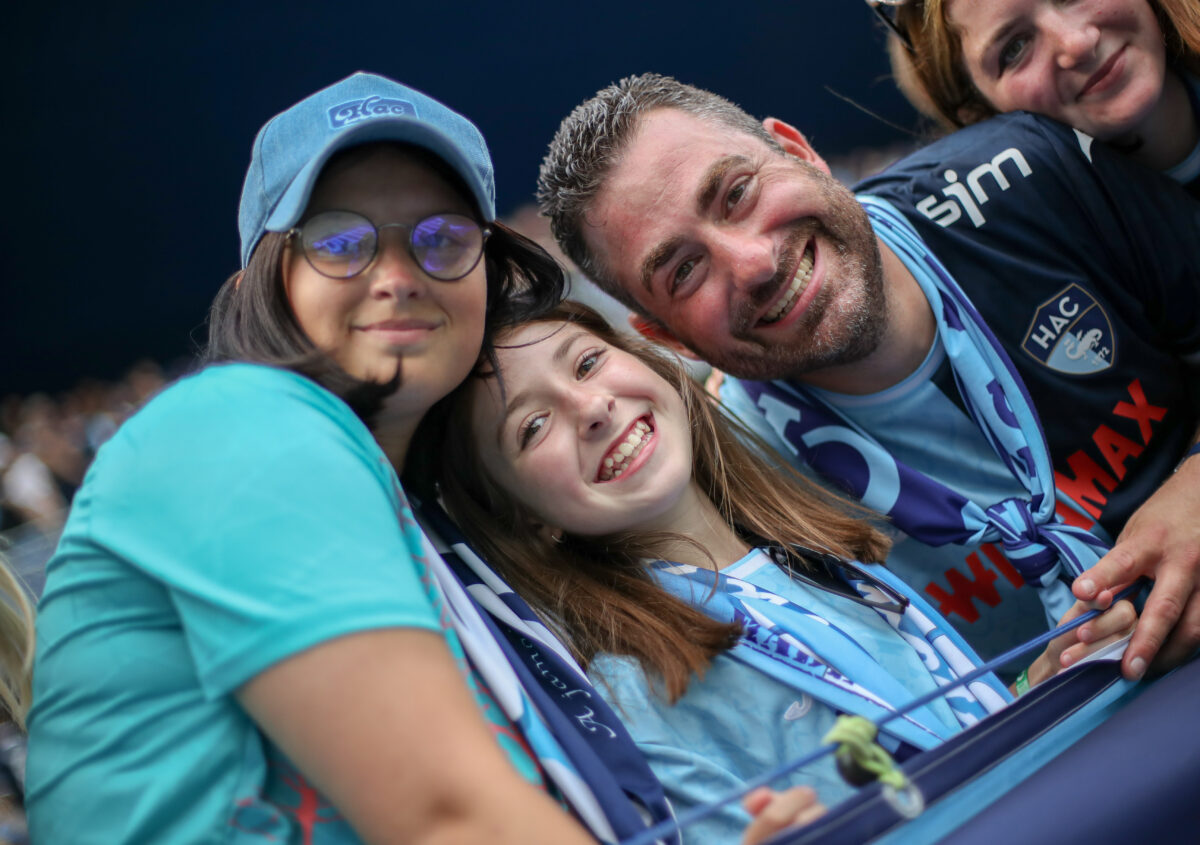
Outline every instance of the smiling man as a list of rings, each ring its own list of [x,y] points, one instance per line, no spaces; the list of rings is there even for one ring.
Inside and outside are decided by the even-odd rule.
[[[1194,367],[1200,359],[1200,207],[1172,186],[1053,121],[1019,113],[947,137],[849,192],[796,128],[776,119],[759,122],[723,98],[650,73],[620,81],[581,105],[562,123],[543,164],[538,193],[561,246],[593,280],[635,310],[638,330],[731,373],[722,397],[728,407],[786,455],[887,515],[902,535],[888,564],[933,599],[986,657],[1039,632],[1077,597],[1108,602],[1113,591],[1141,573],[1158,578],[1123,665],[1128,676],[1140,676],[1157,654],[1163,666],[1183,660],[1200,642],[1200,461],[1192,460],[1199,419]]]

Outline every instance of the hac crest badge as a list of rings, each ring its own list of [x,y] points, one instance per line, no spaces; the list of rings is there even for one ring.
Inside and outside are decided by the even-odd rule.
[[[1039,306],[1022,343],[1022,350],[1052,370],[1073,375],[1086,375],[1100,372],[1112,366],[1115,355],[1115,340],[1109,318],[1095,298],[1079,285],[1073,283]]]

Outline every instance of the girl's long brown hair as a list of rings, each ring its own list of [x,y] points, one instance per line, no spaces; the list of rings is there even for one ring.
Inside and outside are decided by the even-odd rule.
[[[0,723],[7,716],[21,731],[25,731],[25,716],[30,703],[31,672],[34,649],[34,620],[30,601],[23,585],[12,571],[4,557],[0,554]]]
[[[643,561],[659,558],[665,543],[682,539],[676,535],[623,534],[599,538],[565,537],[561,543],[551,541],[537,527],[537,516],[507,494],[483,468],[471,424],[472,383],[470,378],[447,403],[440,485],[443,503],[477,550],[560,634],[584,668],[600,652],[636,657],[650,680],[660,680],[667,699],[674,703],[685,691],[693,673],[701,677],[714,657],[737,642],[740,626],[717,621],[656,585]],[[742,426],[732,420],[676,360],[648,343],[616,333],[595,311],[570,300],[532,323],[576,323],[613,347],[630,353],[667,381],[683,396],[691,424],[695,478],[726,520],[742,537],[782,544],[798,543],[866,561],[882,561],[889,544],[885,536],[862,517],[870,512],[805,480]],[[497,378],[491,366],[481,366],[472,378]]]

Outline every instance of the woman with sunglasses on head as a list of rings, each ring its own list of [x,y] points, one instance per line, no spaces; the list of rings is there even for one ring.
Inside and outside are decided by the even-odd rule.
[[[543,317],[497,335],[497,365],[485,361],[450,402],[441,485],[445,505],[487,560],[548,620],[626,722],[679,812],[712,801],[757,776],[818,747],[839,713],[880,716],[976,668],[979,659],[930,604],[883,568],[854,562],[882,560],[889,541],[852,506],[767,459],[678,364],[640,341],[617,335],[594,311],[569,301]],[[933,746],[1010,701],[1009,692],[990,675],[882,728],[882,744],[902,757]],[[1029,667],[1028,683],[1037,683],[1125,632],[1135,618],[1128,602],[1083,626],[1085,642],[1063,634]],[[848,794],[828,756],[788,777],[789,785],[808,785],[828,803]],[[728,807],[684,832],[699,842],[732,842],[748,819],[742,810]]]
[[[1044,114],[1124,151],[1143,164],[1163,172],[1200,197],[1200,6],[1192,0],[1078,0],[1069,4],[1053,0],[910,0],[900,3],[868,0],[893,29],[888,48],[898,86],[917,108],[949,128],[963,127],[1003,112],[1024,110]]]
[[[169,387],[131,418],[100,452],[78,496],[48,574],[40,607],[28,778],[32,838],[40,842],[593,842],[548,792],[546,771],[472,664],[469,668],[435,579],[432,550],[414,522],[394,469],[404,467],[413,433],[425,413],[468,374],[493,328],[559,299],[562,273],[541,249],[495,222],[491,163],[483,140],[472,123],[418,92],[380,77],[356,73],[270,120],[256,139],[241,202],[242,269],[224,284],[212,308],[207,368]]]

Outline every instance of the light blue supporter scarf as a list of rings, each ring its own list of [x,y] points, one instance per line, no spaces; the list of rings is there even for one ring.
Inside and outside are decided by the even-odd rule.
[[[879,237],[905,260],[930,304],[964,406],[992,448],[1028,494],[982,506],[892,457],[871,435],[850,422],[802,384],[783,381],[741,383],[774,428],[822,476],[847,488],[867,506],[887,515],[903,532],[931,546],[953,543],[971,546],[997,541],[1026,583],[1036,588],[1052,625],[1075,603],[1067,582],[1093,565],[1109,547],[1088,531],[1065,524],[1056,514],[1053,468],[1040,423],[1019,373],[977,311],[941,262],[928,250],[915,231],[891,205],[875,197],[860,195],[857,200],[864,206]]]
[[[843,630],[829,620],[769,590],[721,572],[693,566],[660,561],[653,564],[653,574],[663,588],[718,620],[742,624],[745,633],[727,655],[820,700],[839,712],[864,716],[874,720],[909,703],[915,696],[861,646],[853,630]],[[981,663],[962,639],[928,604],[882,567],[869,567],[870,575],[906,596],[910,601],[903,614],[876,607],[871,608],[918,654],[937,686],[946,686],[975,669]],[[1005,687],[992,673],[975,682],[948,692],[944,699],[961,727],[968,727],[1012,701]],[[924,707],[886,724],[882,731],[923,751],[949,738],[942,720]],[[886,600],[884,592],[865,578],[848,582],[864,598]]]
[[[598,800],[530,701],[496,639],[492,637],[479,611],[417,522],[402,490],[396,488],[402,504],[399,514],[403,532],[423,550],[421,562],[432,576],[434,589],[441,597],[445,621],[452,626],[466,654],[507,717],[519,730],[545,773],[577,814],[602,842],[619,841]]]
[[[541,767],[565,800],[598,840],[613,844],[672,817],[663,789],[629,734],[557,638],[518,595],[469,548],[454,525],[436,504],[418,505],[422,523],[419,527],[406,506],[402,513],[405,530],[417,529],[427,565],[444,600],[447,616],[471,662],[511,722],[517,725]],[[679,845],[674,835],[664,842]]]

